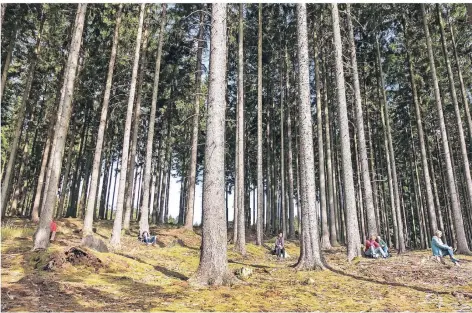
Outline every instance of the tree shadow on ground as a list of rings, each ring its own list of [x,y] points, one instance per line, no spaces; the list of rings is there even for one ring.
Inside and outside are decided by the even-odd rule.
[[[155,270],[160,272],[168,277],[172,278],[176,278],[182,280],[188,280],[188,277],[180,273],[173,271],[161,266],[149,264],[149,263],[138,257],[136,257],[122,253],[115,252],[115,254],[128,258],[147,265],[152,266]]]
[[[237,264],[251,267],[263,269],[268,268],[272,269],[276,267],[263,265],[255,264],[250,264],[234,261],[236,260],[228,259],[228,263]]]
[[[326,268],[335,273],[341,275],[356,279],[357,280],[389,286],[396,287],[403,287],[411,289],[422,292],[438,294],[445,295],[454,295],[454,291],[440,291],[424,287],[418,286],[409,285],[401,283],[377,280],[370,277],[365,277],[352,274],[346,272],[335,268],[325,263]],[[466,297],[472,298],[472,294],[463,293]]]

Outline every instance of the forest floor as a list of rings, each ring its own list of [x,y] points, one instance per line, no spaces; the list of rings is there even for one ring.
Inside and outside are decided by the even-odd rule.
[[[193,232],[169,226],[151,228],[151,234],[157,234],[158,243],[155,247],[142,244],[137,241],[138,224],[132,224],[131,233],[122,237],[122,250],[116,253],[101,253],[86,249],[87,256],[81,258],[66,256],[65,252],[71,251],[80,244],[82,222],[77,219],[64,219],[58,222],[58,233],[55,241],[47,251],[31,252],[34,225],[24,219],[9,219],[2,224],[1,259],[1,311],[247,311],[455,311],[472,312],[472,256],[458,256],[462,261],[460,267],[453,266],[449,259],[442,264],[431,261],[431,251],[416,251],[386,259],[357,259],[349,264],[346,260],[345,249],[341,247],[322,252],[329,267],[323,271],[295,272],[291,266],[296,262],[299,252],[298,242],[288,242],[287,249],[290,258],[279,262],[266,248],[256,246],[251,242],[247,244],[247,256],[243,257],[232,251],[232,244],[228,248],[229,267],[234,270],[246,267],[253,269],[252,275],[241,283],[232,286],[196,288],[188,284],[187,280],[197,269],[199,262],[199,250],[201,237]],[[106,240],[111,235],[112,221],[101,221],[96,224],[98,236]],[[266,245],[273,246],[272,239]]]

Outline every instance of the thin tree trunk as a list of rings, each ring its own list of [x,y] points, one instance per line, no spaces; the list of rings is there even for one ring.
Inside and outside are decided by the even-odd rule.
[[[229,283],[231,279],[227,259],[227,236],[224,206],[224,152],[226,95],[226,58],[227,54],[226,37],[226,4],[212,4],[211,39],[208,109],[207,131],[205,149],[204,184],[203,192],[202,241],[200,261],[199,267],[189,282],[200,285],[220,285]]]
[[[290,88],[289,63],[287,49],[287,45],[285,49],[286,79],[287,101],[288,105],[287,110],[287,134],[288,154],[287,158],[288,186],[288,191],[289,221],[289,238],[291,239],[295,238],[294,215],[294,189],[293,160],[292,137],[291,112],[291,108],[288,91],[292,89]]]
[[[390,156],[390,162],[391,168],[394,197],[394,213],[396,217],[398,230],[398,253],[405,253],[405,244],[402,221],[401,217],[400,200],[396,166],[395,158],[392,139],[391,131],[389,114],[385,91],[385,87],[383,75],[382,66],[380,55],[380,49],[378,39],[376,40],[377,52],[379,75],[380,85],[382,93],[381,99],[383,103],[383,107],[385,112],[386,129],[387,141],[388,146],[386,146],[387,152]]]
[[[69,127],[70,117],[72,109],[72,102],[79,52],[81,46],[85,15],[87,4],[78,4],[73,37],[68,62],[68,72],[64,81],[64,99],[62,106],[61,115],[56,124],[55,140],[53,142],[51,158],[50,162],[51,174],[49,182],[49,187],[45,196],[45,204],[41,214],[39,225],[34,236],[34,250],[47,248],[49,244],[50,224],[56,203],[57,187],[60,176],[66,136]]]
[[[347,256],[349,261],[356,257],[361,255],[359,232],[359,228],[356,211],[355,196],[353,176],[353,171],[351,155],[350,141],[345,88],[344,73],[342,57],[342,45],[340,32],[338,8],[336,4],[332,4],[332,14],[335,50],[337,91],[338,101],[338,114],[341,143],[341,149],[343,170],[344,192],[346,215],[347,241]]]
[[[244,74],[243,35],[244,29],[243,18],[244,4],[241,3],[239,7],[239,28],[238,41],[239,39],[238,48],[238,89],[237,132],[238,132],[237,141],[238,149],[237,149],[236,172],[237,187],[235,193],[235,203],[237,200],[237,216],[235,216],[235,221],[237,220],[235,227],[237,227],[237,236],[234,243],[234,249],[242,255],[246,255],[245,240],[245,221],[244,216],[245,192],[244,151],[244,124]]]
[[[364,121],[360,88],[358,69],[356,54],[356,49],[351,15],[350,4],[346,4],[349,39],[350,53],[354,91],[354,96],[356,112],[356,128],[358,141],[360,165],[360,170],[362,174],[363,191],[364,200],[366,209],[367,223],[367,230],[369,234],[377,234],[378,232],[376,221],[371,182],[370,178],[364,126]]]
[[[187,229],[193,230],[193,224],[195,197],[195,190],[197,170],[197,161],[198,143],[199,125],[200,103],[201,84],[202,66],[202,54],[204,41],[203,41],[205,17],[203,10],[200,14],[200,19],[199,32],[197,38],[197,60],[195,78],[195,94],[194,113],[192,131],[192,139],[191,154],[188,178],[189,176],[188,196],[186,214],[186,222],[184,227]]]
[[[14,28],[12,32],[7,54],[4,64],[3,73],[2,71],[1,86],[0,99],[3,100],[4,89],[6,85],[8,73],[11,62],[13,50],[14,46],[16,42],[16,38],[18,27],[16,23],[15,22]],[[30,67],[31,69],[31,64]]]
[[[136,166],[137,148],[138,135],[141,115],[141,107],[142,91],[144,80],[144,69],[146,65],[146,60],[149,31],[149,25],[143,25],[144,31],[142,39],[141,58],[141,69],[138,75],[136,103],[135,102],[133,118],[134,116],[133,126],[129,164],[128,175],[128,188],[125,198],[123,225],[123,230],[129,231],[131,214],[134,206],[133,195],[136,191],[136,181],[133,180],[133,174]]]
[[[263,203],[264,197],[263,174],[262,146],[263,144],[262,134],[263,130],[262,117],[263,113],[262,106],[262,35],[262,5],[260,2],[258,12],[258,99],[257,110],[258,114],[257,121],[257,132],[258,136],[257,147],[257,209],[256,240],[257,245],[262,245],[263,241]]]
[[[140,12],[139,23],[136,42],[136,46],[131,81],[130,92],[128,102],[126,119],[124,132],[121,167],[119,186],[116,211],[113,229],[110,243],[113,248],[119,248],[121,245],[121,233],[125,191],[128,166],[130,135],[132,118],[134,98],[136,91],[136,84],[139,61],[141,41],[145,10],[145,4],[140,4]]]
[[[451,200],[454,227],[456,232],[458,253],[470,254],[470,252],[466,238],[460,203],[458,197],[457,189],[455,185],[453,170],[450,152],[449,148],[449,144],[444,117],[436,70],[432,48],[431,39],[429,32],[427,17],[424,4],[420,4],[423,17],[423,24],[426,40],[431,73],[431,78],[433,82],[435,99],[437,107],[440,129],[442,140],[442,148],[446,166],[448,190]]]
[[[95,206],[95,200],[96,192],[99,182],[99,171],[101,163],[102,151],[107,121],[108,108],[111,90],[118,44],[119,40],[119,31],[121,23],[121,17],[123,4],[119,4],[117,13],[116,14],[116,20],[110,58],[108,66],[107,80],[106,81],[103,101],[100,118],[100,122],[97,135],[97,140],[94,155],[92,169],[90,198],[87,205],[84,221],[83,230],[83,237],[92,234],[93,218],[93,213]]]

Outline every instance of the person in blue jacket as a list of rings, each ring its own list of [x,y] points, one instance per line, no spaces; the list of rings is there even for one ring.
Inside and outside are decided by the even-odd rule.
[[[459,260],[454,257],[452,247],[449,246],[443,243],[441,239],[442,233],[441,231],[437,230],[432,238],[431,246],[432,250],[433,256],[440,258],[444,256],[449,255],[449,256],[451,260],[455,265],[459,265]]]

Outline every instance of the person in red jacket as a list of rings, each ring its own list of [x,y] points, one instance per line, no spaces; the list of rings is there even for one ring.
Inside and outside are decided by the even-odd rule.
[[[50,241],[54,241],[55,239],[56,232],[57,228],[57,225],[55,221],[53,219],[52,222],[50,224]]]
[[[365,245],[365,255],[369,257],[378,258],[380,254],[384,259],[388,256],[386,254],[382,249],[379,244],[376,240],[376,235],[372,234],[370,237],[370,239],[366,240]]]

